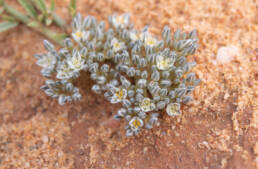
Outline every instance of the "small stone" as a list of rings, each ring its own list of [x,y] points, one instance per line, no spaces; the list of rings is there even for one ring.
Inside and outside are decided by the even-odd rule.
[[[218,49],[217,58],[216,56],[216,61],[220,64],[224,64],[229,62],[233,60],[234,57],[239,55],[239,50],[236,46],[232,45],[230,45],[228,46],[222,47]]]
[[[48,136],[44,136],[43,135],[42,140],[44,143],[48,143],[49,139]]]

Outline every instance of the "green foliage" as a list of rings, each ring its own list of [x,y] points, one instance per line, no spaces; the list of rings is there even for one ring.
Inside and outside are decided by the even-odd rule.
[[[27,13],[30,17],[35,18],[37,17],[37,14],[34,7],[33,6],[28,0],[19,0],[19,2],[23,7],[26,11]]]
[[[17,26],[19,24],[16,22],[4,22],[0,23],[0,32],[3,32],[11,29]]]
[[[82,72],[89,72],[91,79],[96,83],[92,86],[92,90],[97,94],[103,94],[105,98],[113,104],[120,103],[121,107],[114,117],[117,120],[124,119],[127,121],[125,127],[127,136],[137,135],[143,127],[148,129],[152,128],[157,122],[159,114],[165,110],[168,116],[177,116],[181,115],[181,105],[191,101],[192,97],[188,94],[199,84],[200,80],[196,78],[194,73],[188,73],[196,64],[195,62],[188,62],[186,57],[194,53],[198,46],[198,40],[196,31],[194,30],[189,33],[182,32],[178,29],[172,37],[169,27],[165,26],[162,33],[162,38],[158,39],[149,32],[147,26],[141,31],[135,30],[128,14],[119,16],[115,15],[109,17],[109,22],[110,26],[107,30],[103,21],[99,22],[93,17],[89,16],[83,19],[80,15],[77,15],[72,22],[72,31],[71,38],[67,38],[63,43],[64,47],[57,51],[49,41],[44,41],[44,45],[47,51],[47,54],[38,54],[34,56],[38,59],[37,64],[42,67],[41,74],[49,79],[41,89],[49,96],[56,98],[61,106],[67,102],[75,101],[81,98],[80,90],[74,86],[80,78]]]

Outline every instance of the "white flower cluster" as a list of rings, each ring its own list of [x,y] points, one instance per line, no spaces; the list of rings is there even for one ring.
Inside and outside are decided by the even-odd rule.
[[[72,39],[66,39],[64,42],[64,48],[56,51],[53,45],[44,40],[45,49],[49,50],[47,54],[35,55],[38,60],[37,64],[43,68],[41,72],[43,76],[52,77],[54,73],[57,81],[47,80],[45,85],[42,88],[47,95],[57,98],[60,104],[70,101],[76,100],[80,98],[79,90],[73,86],[80,75],[81,70],[90,72],[90,76],[96,83],[92,86],[92,90],[98,94],[103,93],[106,98],[112,103],[121,103],[122,107],[113,118],[118,119],[124,119],[129,122],[125,127],[127,136],[137,135],[142,127],[151,128],[157,122],[159,113],[164,109],[169,116],[176,116],[181,114],[180,108],[182,103],[190,102],[191,98],[187,94],[193,90],[195,86],[199,84],[200,80],[196,78],[194,73],[188,73],[195,64],[195,62],[187,62],[186,56],[192,54],[196,51],[198,39],[195,30],[189,33],[184,33],[178,30],[174,34],[173,39],[169,29],[166,25],[163,30],[161,41],[156,38],[149,32],[147,26],[141,31],[135,30],[130,22],[130,18],[128,14],[118,16],[116,15],[109,17],[110,28],[106,31],[104,22],[97,22],[94,17],[89,16],[84,19],[78,14],[74,19],[72,25]]]

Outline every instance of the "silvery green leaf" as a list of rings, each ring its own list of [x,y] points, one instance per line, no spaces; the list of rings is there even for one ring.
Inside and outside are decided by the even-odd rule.
[[[53,68],[44,68],[40,71],[41,73],[44,77],[51,77],[52,71],[53,73]]]
[[[165,97],[164,100],[165,103],[168,104],[170,103],[170,101],[169,97]]]
[[[129,119],[130,121],[132,117],[131,116],[131,115],[126,115],[125,118],[125,120],[129,121]]]
[[[97,71],[99,64],[97,63],[91,63],[93,64],[89,65],[89,71],[92,73],[98,72]]]
[[[134,112],[138,113],[139,112],[141,111],[140,107],[134,107]]]
[[[90,79],[96,80],[98,76],[97,75],[96,73],[91,73],[90,77],[92,78]]]
[[[44,46],[47,51],[51,52],[55,51],[55,48],[53,44],[46,40],[43,41]]]
[[[54,93],[55,92],[51,89],[46,89],[45,92],[48,96],[52,96]]]
[[[162,78],[164,79],[168,79],[170,75],[170,72],[166,71],[162,72]]]
[[[104,63],[101,67],[101,71],[105,73],[107,73],[109,70],[109,65],[105,64]]]
[[[144,97],[141,95],[143,94],[137,93],[135,99],[136,97],[136,101],[140,102]]]
[[[119,115],[115,115],[113,118],[116,120],[121,120],[123,117]]]
[[[190,96],[187,96],[183,97],[183,101],[182,99],[183,103],[186,103],[192,100],[192,97]]]
[[[141,111],[141,112],[138,113],[138,116],[143,119],[147,118],[146,117],[146,113]]]
[[[137,82],[138,87],[140,88],[144,88],[146,86],[147,82],[147,80],[143,79],[139,79]]]
[[[151,79],[155,81],[159,81],[160,77],[160,75],[158,71],[154,71],[151,76]]]
[[[129,98],[130,96],[130,98],[134,96],[135,93],[134,90],[128,90],[128,94],[127,92],[128,96]]]
[[[182,40],[181,39],[180,44],[178,48],[180,50],[181,50],[185,48],[190,45],[192,44],[190,43],[194,42],[190,39],[186,39],[188,40]]]
[[[65,105],[64,104],[66,100],[66,99],[65,95],[60,95],[58,99],[58,103],[61,105]]]
[[[179,40],[180,38],[181,31],[178,29],[177,29],[174,34],[174,38],[175,40]]]
[[[175,72],[177,78],[181,78],[183,74],[183,71],[181,69],[177,69]]]
[[[164,101],[161,101],[157,103],[157,107],[158,109],[162,109],[165,108],[166,104]]]
[[[129,100],[125,99],[123,101],[123,106],[127,108],[130,107],[131,107],[131,102]]]
[[[171,34],[170,28],[166,25],[163,29],[162,35],[163,39],[167,40],[168,39],[170,38]]]
[[[154,86],[150,91],[151,93],[155,95],[156,94],[158,94],[160,90],[160,87],[158,86]]]
[[[120,78],[121,84],[122,82],[123,87],[127,89],[129,86],[130,88],[131,82],[127,80],[124,76],[121,76]]]
[[[135,69],[132,67],[127,70],[127,74],[129,77],[133,77],[135,74]]]
[[[67,83],[66,86],[65,86],[67,91],[72,91],[74,87],[72,84],[73,83]]]
[[[167,87],[171,86],[172,82],[169,80],[161,80],[160,84],[165,87]]]
[[[153,97],[153,100],[156,101],[160,101],[161,98],[159,98],[161,97],[157,95]]]
[[[188,74],[185,80],[188,82],[193,82],[195,79],[195,73],[192,72]]]
[[[175,91],[170,91],[169,93],[169,97],[172,99],[174,99],[176,95]]]
[[[175,88],[175,93],[177,97],[181,97],[185,95],[187,91],[187,89],[185,88],[177,88],[176,90]]]
[[[148,73],[145,69],[143,72],[142,70],[141,76],[143,79],[147,79],[148,75]]]
[[[125,116],[127,112],[125,108],[120,108],[122,109],[119,109],[117,114],[122,117],[124,117]]]
[[[194,82],[194,86],[196,86],[200,84],[201,82],[201,80],[200,79],[196,79]]]
[[[105,83],[106,81],[106,80],[105,76],[98,76],[96,80],[98,84],[102,84],[101,85]]]
[[[137,93],[143,94],[144,93],[143,89],[137,88],[136,90],[136,94]]]
[[[191,31],[189,35],[189,38],[194,39],[198,38],[197,37],[197,29],[196,31],[195,29]]]
[[[104,54],[102,53],[98,53],[97,56],[97,60],[100,61],[104,61]]]
[[[164,88],[160,90],[160,95],[162,96],[166,96],[168,92],[169,91],[165,88]]]
[[[126,132],[126,136],[129,137],[134,135],[134,133],[131,129],[127,129]]]
[[[92,26],[91,25],[92,20],[91,16],[88,16],[84,19],[83,24],[83,28],[88,29]]]
[[[133,55],[132,59],[133,63],[133,64],[137,64],[139,62],[140,58],[138,55]]]

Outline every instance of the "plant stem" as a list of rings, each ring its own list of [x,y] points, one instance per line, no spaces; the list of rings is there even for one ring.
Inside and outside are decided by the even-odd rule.
[[[28,17],[22,13],[16,10],[10,6],[4,1],[3,2],[3,6],[6,12],[12,16],[14,16],[17,20],[18,21],[35,30],[38,32],[39,32],[44,35],[48,38],[52,40],[62,46],[63,45],[62,41],[68,36],[65,34],[59,34],[49,29],[45,26],[36,21],[33,20]]]

